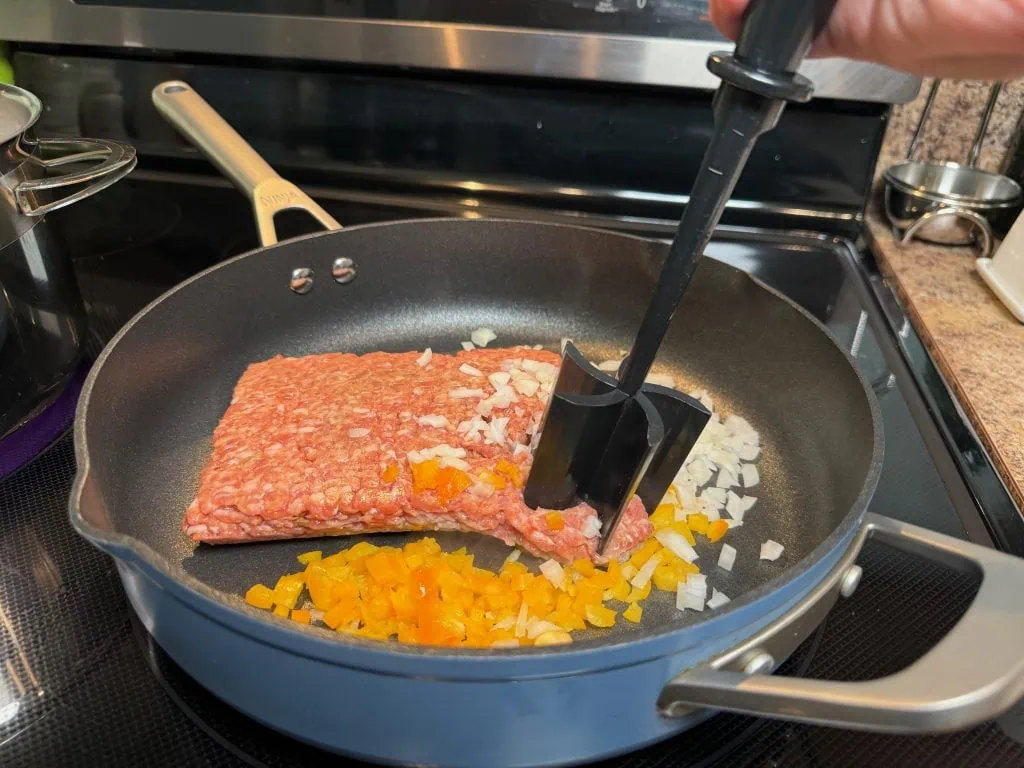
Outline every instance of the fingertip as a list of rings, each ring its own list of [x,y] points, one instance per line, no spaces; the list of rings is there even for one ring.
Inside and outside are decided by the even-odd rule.
[[[729,39],[735,40],[741,31],[743,14],[749,0],[711,0],[709,10],[711,21],[722,34]]]

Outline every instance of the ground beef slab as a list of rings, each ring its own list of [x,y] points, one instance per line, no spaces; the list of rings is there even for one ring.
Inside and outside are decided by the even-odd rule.
[[[500,401],[488,416],[490,423],[507,418],[503,431],[458,429],[478,416],[478,405],[497,391],[488,376],[512,372],[522,379],[524,366],[550,374],[560,357],[552,352],[524,348],[472,349],[455,355],[427,355],[419,353],[323,354],[296,358],[278,357],[250,365],[236,386],[230,406],[213,433],[213,453],[201,474],[198,492],[186,513],[183,529],[196,542],[220,544],[334,535],[421,530],[452,530],[484,533],[537,555],[565,560],[596,557],[595,511],[585,504],[561,511],[562,527],[554,531],[545,510],[531,510],[512,483],[485,499],[467,491],[443,506],[432,491],[414,492],[408,453],[445,445],[464,449],[471,477],[505,458],[518,464],[525,479],[532,455],[525,447],[542,419],[546,395],[527,382],[508,405]],[[633,550],[653,532],[641,501],[632,499],[604,555],[616,558]],[[386,483],[383,472],[391,463],[398,466],[398,479]],[[482,390],[467,397],[452,397],[461,390]]]

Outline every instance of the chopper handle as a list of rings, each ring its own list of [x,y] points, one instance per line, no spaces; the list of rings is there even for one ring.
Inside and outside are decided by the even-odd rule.
[[[814,87],[808,79],[795,73],[817,36],[828,22],[837,0],[752,0],[745,12],[742,26],[733,55],[713,54],[707,65],[712,72],[733,85],[771,99],[802,102],[810,101]]]

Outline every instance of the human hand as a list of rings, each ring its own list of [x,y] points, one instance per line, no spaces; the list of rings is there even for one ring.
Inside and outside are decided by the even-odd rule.
[[[810,51],[813,57],[842,57],[869,61],[920,75],[967,79],[1010,79],[1024,73],[1024,0],[838,0],[829,22]],[[730,39],[735,39],[741,29],[743,14],[749,0],[710,0],[711,19],[718,29]]]

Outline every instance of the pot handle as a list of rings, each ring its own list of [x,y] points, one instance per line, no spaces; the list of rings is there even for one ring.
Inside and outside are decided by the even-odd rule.
[[[303,210],[312,216],[328,231],[341,230],[341,225],[321,207],[293,184],[284,179],[195,91],[186,83],[179,81],[169,81],[157,85],[152,92],[152,101],[159,112],[239,188],[252,202],[262,245],[266,247],[278,243],[273,219],[278,212],[291,209]]]
[[[761,674],[771,665],[771,657],[759,650],[783,630],[793,630],[787,614],[763,631],[741,658],[750,674],[723,669],[720,661],[682,672],[665,687],[658,705],[666,716],[681,715],[690,707],[705,707],[785,720],[879,732],[931,732],[964,728],[1001,715],[1024,695],[1024,560],[1004,553],[875,514],[867,514],[856,549],[867,536],[904,550],[961,567],[966,563],[980,570],[983,580],[973,603],[952,630],[921,658],[899,672],[883,678],[859,682],[838,682]]]
[[[100,139],[82,138],[68,139],[62,138],[36,139],[42,155],[49,154],[53,156],[34,158],[34,162],[48,169],[85,162],[100,161],[96,164],[78,171],[40,179],[22,181],[15,189],[15,199],[20,212],[28,216],[39,217],[73,204],[115,183],[133,170],[137,161],[135,149],[123,143]],[[38,192],[76,186],[81,184],[89,185],[69,195],[44,204],[39,204],[36,196]]]

